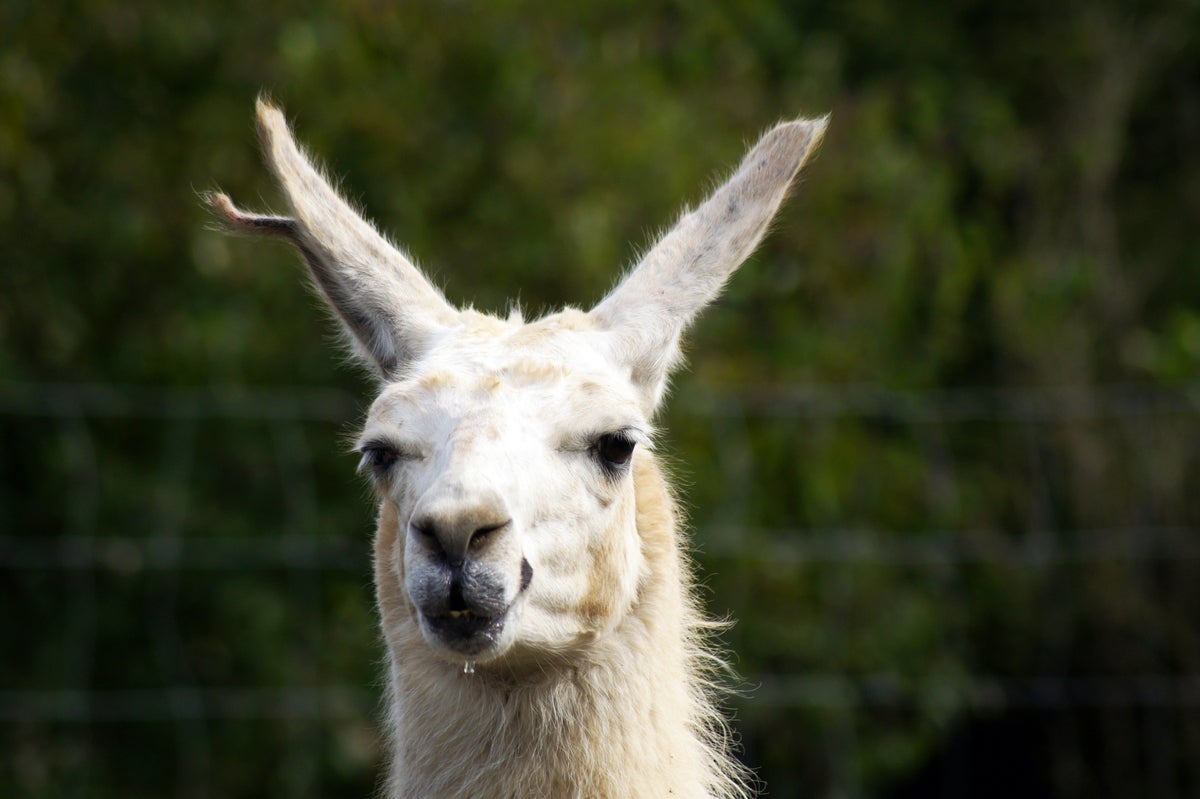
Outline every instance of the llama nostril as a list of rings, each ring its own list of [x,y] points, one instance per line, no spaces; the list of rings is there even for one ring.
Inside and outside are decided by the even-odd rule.
[[[409,525],[409,529],[412,535],[418,538],[436,542],[437,538],[436,531],[433,525],[423,520],[419,521],[412,521]]]
[[[493,536],[493,534],[502,530],[510,525],[512,519],[507,519],[502,522],[484,526],[477,528],[472,534],[468,543],[468,547],[473,549],[483,545]]]
[[[433,520],[426,518],[421,518],[410,521],[409,528],[411,538],[419,543],[433,555],[440,558],[448,557],[451,553],[447,551],[438,527]]]
[[[501,531],[511,526],[512,520],[498,497],[483,493],[479,498],[470,496],[464,498],[462,490],[439,489],[432,494],[423,498],[408,520],[408,540],[431,556],[463,561],[471,552],[482,551],[487,542]]]

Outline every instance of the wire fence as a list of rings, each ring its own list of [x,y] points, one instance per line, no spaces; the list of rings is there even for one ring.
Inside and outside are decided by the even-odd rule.
[[[988,795],[978,746],[994,744],[989,720],[1019,718],[1054,755],[1029,778],[1049,795],[1083,795],[1097,782],[1166,798],[1200,791],[1200,500],[1200,386],[1170,391],[1134,386],[920,393],[808,386],[761,389],[675,403],[669,429],[702,431],[680,446],[713,461],[691,469],[698,510],[694,534],[714,605],[743,619],[728,638],[746,664],[747,698],[737,701],[747,753],[777,794],[906,795],[943,752],[958,765],[940,768],[932,796]],[[361,413],[361,404],[337,390],[231,388],[176,390],[100,385],[0,385],[5,527],[0,533],[0,573],[7,588],[5,635],[13,647],[0,670],[0,731],[9,762],[0,773],[0,794],[29,796],[352,796],[370,792],[380,752],[374,729],[380,690],[369,568],[370,507],[348,455],[337,451]],[[875,485],[845,477],[866,462]],[[969,768],[960,741],[979,741]],[[997,750],[1017,757],[1024,750],[1007,740]],[[804,471],[815,460],[833,471]]]

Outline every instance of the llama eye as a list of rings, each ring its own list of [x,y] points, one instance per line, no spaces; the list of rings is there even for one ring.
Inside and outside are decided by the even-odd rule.
[[[368,468],[377,472],[384,472],[391,468],[400,458],[399,452],[393,447],[382,445],[370,445],[361,448],[362,457],[360,468]]]
[[[635,442],[624,433],[619,432],[601,435],[596,441],[595,450],[603,465],[610,470],[614,470],[627,464],[630,460],[635,447]]]

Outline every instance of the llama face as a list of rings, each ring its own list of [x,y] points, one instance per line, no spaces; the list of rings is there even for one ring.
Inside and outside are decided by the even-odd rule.
[[[228,229],[284,239],[301,253],[318,292],[335,313],[355,351],[381,380],[382,390],[372,407],[358,446],[383,503],[377,546],[380,603],[385,625],[405,613],[419,624],[423,641],[447,660],[519,659],[549,652],[567,653],[616,625],[634,598],[643,570],[636,525],[633,476],[638,450],[649,445],[650,421],[678,359],[681,334],[758,243],[797,172],[823,132],[825,120],[788,122],[772,129],[750,150],[733,176],[695,210],[682,216],[609,295],[589,312],[569,311],[526,325],[453,308],[408,258],[347,205],[296,145],[280,111],[260,100],[257,119],[267,158],[294,214],[290,218],[244,213],[223,194],[209,194],[208,201]]]
[[[359,443],[363,466],[384,501],[394,502],[400,530],[396,530],[393,578],[403,586],[425,642],[448,659],[488,661],[509,654],[513,658],[569,653],[618,621],[633,601],[642,558],[633,517],[632,474],[634,450],[649,443],[650,428],[628,371],[611,362],[605,335],[579,312],[566,312],[526,325],[474,315],[413,365],[404,379],[387,384],[372,407]]]

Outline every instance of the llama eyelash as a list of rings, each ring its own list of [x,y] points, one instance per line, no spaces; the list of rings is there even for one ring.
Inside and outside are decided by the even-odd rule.
[[[632,425],[618,425],[610,428],[595,428],[588,431],[573,434],[560,445],[559,449],[565,452],[588,452],[594,450],[600,438],[607,435],[614,435],[626,438],[638,446],[653,449],[654,445],[652,436],[640,428]]]
[[[637,442],[625,430],[604,434],[596,438],[591,450],[604,473],[610,478],[614,479],[628,473]]]
[[[418,460],[421,456],[415,447],[398,444],[387,440],[372,439],[364,442],[355,447],[355,451],[361,455],[357,470],[361,473],[369,473],[379,475],[385,475],[399,462],[409,460]]]
[[[398,452],[390,447],[374,446],[367,446],[360,450],[361,457],[358,468],[358,472],[385,472],[391,468],[400,457]]]

